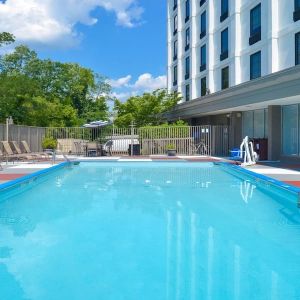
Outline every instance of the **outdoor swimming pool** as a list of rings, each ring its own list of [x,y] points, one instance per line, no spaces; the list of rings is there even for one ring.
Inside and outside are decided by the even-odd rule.
[[[300,213],[296,195],[255,181],[228,168],[206,163],[157,162],[139,163],[102,162],[98,163],[83,163],[79,165],[60,169],[31,182],[0,193],[0,300],[39,299],[48,300],[139,299],[210,299],[214,300],[241,299],[300,299]]]

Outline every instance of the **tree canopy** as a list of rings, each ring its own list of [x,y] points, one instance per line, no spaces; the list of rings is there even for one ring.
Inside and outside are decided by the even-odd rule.
[[[148,125],[155,126],[164,123],[164,113],[172,109],[177,104],[180,99],[179,95],[176,93],[168,94],[165,89],[161,89],[155,91],[151,93],[144,93],[143,95],[139,96],[130,97],[127,101],[123,103],[119,100],[115,100],[114,108],[116,116],[115,124],[120,127],[127,127],[133,122],[137,127],[150,126]]]
[[[115,124],[120,127],[127,127],[133,122],[137,127],[161,125],[164,121],[163,115],[177,104],[180,99],[177,93],[169,94],[163,89],[137,96],[131,97],[125,102],[110,98],[112,88],[104,77],[87,68],[83,67],[76,63],[64,63],[47,59],[40,59],[35,51],[24,45],[20,45],[15,47],[13,52],[0,56],[0,123],[4,122],[8,116],[12,116],[16,124],[50,127],[79,126],[92,121],[109,119],[109,112],[108,101],[114,100],[114,109],[116,116]],[[15,42],[15,37],[11,34],[3,31],[0,35],[0,47]]]
[[[15,41],[15,37],[11,34],[7,32],[0,32],[0,48],[3,45],[7,45],[13,43]]]
[[[108,109],[107,100],[109,100],[110,88],[105,78],[95,73],[91,70],[83,67],[75,63],[64,63],[53,61],[49,59],[44,60],[39,58],[36,52],[30,49],[26,46],[16,46],[14,52],[5,55],[0,58],[0,122],[3,122],[6,117],[12,115],[16,123],[29,125],[42,126],[74,126],[99,119],[104,120],[108,120]],[[0,34],[0,45],[14,40],[5,35]]]

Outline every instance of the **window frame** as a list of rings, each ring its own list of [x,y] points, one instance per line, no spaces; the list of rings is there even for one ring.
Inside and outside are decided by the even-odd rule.
[[[221,48],[220,61],[222,61],[228,58],[229,46],[229,29],[227,26],[221,33]],[[224,45],[224,41],[226,41],[225,43]],[[225,35],[225,40],[224,38]]]
[[[207,57],[207,48],[205,43],[200,49],[200,72],[204,71],[205,69],[206,71]]]
[[[173,45],[173,61],[177,60],[178,56],[178,40],[176,40],[178,39],[174,40]]]
[[[176,64],[173,68],[173,86],[177,86],[178,78],[178,67]]]
[[[190,46],[190,37],[191,39],[190,32],[190,27],[188,27],[185,32],[185,51],[189,50]]]
[[[207,92],[207,77],[205,76],[203,77],[202,77],[200,81],[201,87],[201,97],[206,96]],[[203,82],[205,85],[205,87],[203,87]]]
[[[200,17],[200,24],[201,28],[200,39],[201,39],[206,36],[207,26],[207,14],[205,9],[204,13],[203,11]]]
[[[173,0],[173,10],[176,10],[178,6],[178,0]]]
[[[299,32],[295,34],[295,65],[300,65],[300,32]]]
[[[262,67],[261,62],[261,55],[262,55],[261,51],[258,51],[250,55],[250,80],[253,80],[261,77],[262,72],[261,67]],[[255,72],[254,73],[255,69],[254,70],[255,66],[254,61],[253,61],[256,56],[259,57],[259,73],[258,71],[259,75],[258,76],[254,76]]]
[[[202,7],[206,2],[206,0],[200,0],[200,7]]]
[[[230,78],[229,80],[230,73],[229,75],[229,66],[227,66],[221,69],[221,90],[225,90],[225,89],[229,88],[230,84],[229,83]],[[225,79],[224,75],[227,74],[227,80],[225,80],[226,78]]]
[[[222,22],[226,19],[228,18],[229,14],[229,0],[221,0],[221,11],[220,22]]]
[[[185,59],[185,80],[188,80],[190,77],[190,56],[187,56]]]
[[[186,24],[189,20],[190,18],[190,9],[191,11],[190,6],[190,0],[186,0],[185,3],[185,22]]]
[[[190,101],[190,84],[186,84],[185,89],[185,100],[186,102]],[[188,98],[187,96],[188,94]]]
[[[256,43],[261,40],[261,36],[262,16],[262,7],[260,2],[259,4],[258,4],[250,10],[250,30],[249,45],[252,45]],[[255,26],[257,22],[260,25]],[[259,11],[259,12],[257,15],[256,12]],[[256,21],[256,15],[258,19]]]
[[[176,14],[173,19],[173,35],[176,35],[178,31],[178,15]]]

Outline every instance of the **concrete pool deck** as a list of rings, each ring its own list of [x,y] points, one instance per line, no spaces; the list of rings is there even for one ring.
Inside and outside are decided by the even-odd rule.
[[[292,164],[277,162],[264,162],[253,166],[245,168],[259,174],[264,175],[269,177],[289,184],[300,188],[300,164]],[[31,163],[21,162],[13,164],[8,164],[2,163],[3,168],[0,172],[0,184],[8,182],[39,171],[44,170],[53,166],[53,163],[49,162],[37,162]],[[112,157],[90,158],[85,158],[81,157],[77,159],[84,161],[154,161],[175,161],[198,162],[215,162],[222,161],[229,162],[221,158],[201,156],[180,156],[170,157],[158,155],[156,156],[121,157]],[[64,160],[58,160],[57,164],[63,161]]]

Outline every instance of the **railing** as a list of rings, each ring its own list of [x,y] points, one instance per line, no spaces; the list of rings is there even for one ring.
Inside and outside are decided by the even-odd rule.
[[[111,150],[113,155],[117,156],[122,155],[130,155],[129,150],[131,144],[136,145],[141,155],[165,155],[168,148],[175,147],[178,155],[186,155],[227,156],[229,152],[229,138],[230,128],[227,126],[193,126],[171,127],[162,126],[158,127],[130,128],[118,128],[111,126],[100,128],[45,128],[13,125],[9,125],[9,133],[8,140],[20,142],[25,139],[33,152],[38,152],[42,151],[42,141],[45,136],[54,138],[58,140],[58,150],[65,154],[70,154],[85,155],[87,142],[96,142],[104,146],[107,141],[112,141],[113,145]],[[7,140],[6,133],[6,125],[0,125],[0,140]]]
[[[215,155],[224,156],[228,155],[229,149],[229,126],[207,126],[157,127],[131,128],[118,128],[111,126],[103,128],[46,128],[46,135],[54,138],[58,140],[58,149],[64,153],[72,153],[80,155],[85,153],[84,146],[89,142],[97,142],[103,145],[108,141],[112,141],[113,145],[111,150],[113,155],[131,155],[129,149],[131,144],[138,145],[140,155],[165,155],[168,148],[173,146],[176,150],[178,155],[203,155],[208,156]]]

